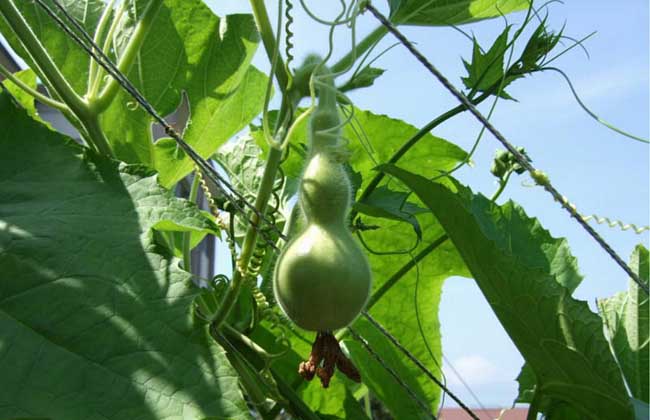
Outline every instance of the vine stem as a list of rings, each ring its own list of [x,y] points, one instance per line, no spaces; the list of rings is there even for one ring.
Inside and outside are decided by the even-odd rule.
[[[127,74],[136,58],[155,19],[163,4],[163,0],[151,0],[147,6],[134,31],[117,65],[119,72],[123,74]],[[97,113],[104,111],[110,104],[120,88],[118,81],[114,78],[110,78],[106,85],[97,98],[90,103],[91,109]]]
[[[85,132],[89,144],[95,147],[102,154],[113,156],[112,151],[104,134],[99,127],[97,114],[91,111],[87,102],[75,92],[63,75],[12,1],[5,0],[0,2],[0,13],[18,37],[36,65],[56,93],[67,105],[77,119]]]
[[[504,178],[499,180],[499,186],[491,198],[490,201],[495,202],[501,194],[504,191],[511,176],[514,171],[513,170],[509,170]]]
[[[276,177],[277,171],[280,165],[283,153],[281,148],[271,147],[264,171],[262,180],[260,184],[254,206],[256,210],[253,214],[245,235],[240,256],[237,263],[230,286],[223,298],[218,310],[210,321],[217,330],[227,318],[236,301],[243,282],[246,276],[247,269],[255,248],[261,222],[266,210],[267,204],[273,191],[273,187]]]
[[[87,105],[73,89],[62,74],[19,11],[11,0],[0,1],[0,12],[5,18],[24,46],[33,60],[46,75],[49,80],[58,94],[70,107],[74,111],[87,107]]]
[[[113,11],[113,7],[115,0],[110,0],[105,6],[104,10],[101,15],[95,31],[94,39],[93,40],[95,44],[99,44],[104,33]],[[98,70],[98,63],[92,59],[90,60],[88,82],[87,97],[91,97],[92,90]]]
[[[289,76],[285,64],[279,55],[275,57],[276,52],[278,48],[276,44],[274,32],[263,0],[250,0],[250,2],[253,12],[268,58],[271,63],[276,59],[277,63],[275,69],[275,76],[278,82],[281,92],[285,95],[289,80]]]
[[[119,24],[126,9],[126,2],[122,2],[118,8],[111,24],[105,37],[102,49],[103,54],[108,56],[115,32]],[[97,97],[105,70],[103,67],[98,64],[96,60],[92,60],[91,65],[94,63],[98,68],[91,85],[89,87],[87,97],[90,102]]]

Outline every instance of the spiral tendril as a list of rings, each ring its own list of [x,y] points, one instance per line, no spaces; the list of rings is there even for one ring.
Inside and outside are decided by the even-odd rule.
[[[289,67],[294,59],[293,51],[294,47],[293,39],[294,33],[292,29],[292,25],[294,21],[293,15],[292,14],[293,4],[291,0],[285,0],[285,51],[286,59],[285,63],[288,74],[291,74]]]
[[[639,226],[633,223],[626,223],[620,220],[601,216],[594,214],[588,215],[584,215],[578,211],[577,206],[573,203],[565,196],[561,196],[561,203],[563,206],[568,207],[581,219],[585,222],[593,221],[600,225],[606,225],[610,228],[618,228],[623,231],[631,230],[637,234],[641,234],[646,231],[650,231],[650,226]],[[537,185],[544,186],[550,182],[548,175],[541,171],[537,170],[530,174]]]
[[[620,220],[594,214],[588,215],[584,215],[578,212],[576,205],[570,202],[567,197],[563,196],[562,203],[572,208],[581,219],[586,222],[594,221],[596,223],[600,225],[606,225],[610,228],[614,229],[618,228],[622,231],[632,230],[635,234],[641,234],[646,231],[650,231],[650,226],[639,226],[633,223],[626,223]]]

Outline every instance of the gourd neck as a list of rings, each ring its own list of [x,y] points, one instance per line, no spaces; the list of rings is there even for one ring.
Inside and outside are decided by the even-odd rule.
[[[341,120],[338,109],[337,102],[337,90],[336,90],[333,77],[327,68],[322,68],[317,76],[318,103],[313,112],[310,122],[311,141],[310,144],[312,154],[319,152],[326,153],[338,146],[341,135]]]

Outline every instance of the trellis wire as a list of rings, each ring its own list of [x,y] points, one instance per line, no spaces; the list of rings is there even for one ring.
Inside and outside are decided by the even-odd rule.
[[[478,416],[439,380],[432,373],[422,362],[407,349],[375,319],[367,312],[363,311],[363,316],[389,340],[396,347],[408,358],[430,379],[437,385],[448,395],[471,417],[476,420],[480,420]]]
[[[429,72],[433,74],[446,89],[463,104],[482,125],[516,158],[517,162],[529,172],[534,179],[539,179],[541,172],[535,168],[480,112],[463,93],[456,89],[446,77],[416,49],[414,45],[379,11],[368,1],[365,6],[381,24],[399,40],[404,46]],[[543,182],[537,182],[566,210],[631,278],[645,293],[649,294],[649,287],[641,281],[639,277],[598,233],[584,220],[580,216],[572,207],[565,203],[562,195],[547,179]]]
[[[153,107],[139,92],[125,76],[94,42],[82,26],[67,11],[57,0],[52,0],[53,3],[61,12],[82,35],[86,42],[65,24],[60,17],[41,0],[34,0],[56,23],[63,31],[67,34],[93,59],[129,93],[164,129],[165,133],[175,140],[176,142],[190,158],[197,165],[207,178],[211,180],[237,210],[244,215],[245,211],[231,195],[232,194],[254,213],[259,219],[267,224],[281,238],[286,239],[285,235],[275,226],[270,224],[263,214],[259,211],[206,161],[189,146],[176,131]],[[248,219],[249,224],[259,231],[264,241],[276,249],[277,248],[271,239],[260,229],[258,222]]]
[[[347,329],[356,341],[357,340],[366,350],[395,380],[409,395],[431,419],[437,420],[437,418],[432,414],[429,406],[423,402],[395,371],[372,349],[366,340],[351,327]]]

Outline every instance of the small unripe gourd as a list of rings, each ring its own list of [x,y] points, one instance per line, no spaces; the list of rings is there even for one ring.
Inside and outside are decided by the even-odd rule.
[[[327,80],[327,84],[319,91],[319,103],[310,120],[310,154],[301,179],[299,205],[305,219],[305,227],[287,245],[278,259],[274,275],[274,290],[276,299],[285,314],[301,328],[314,331],[332,331],[347,326],[356,318],[367,302],[371,289],[371,270],[365,255],[348,229],[347,218],[350,209],[351,193],[350,181],[341,162],[340,127],[341,122],[336,103],[336,95],[332,80]]]

